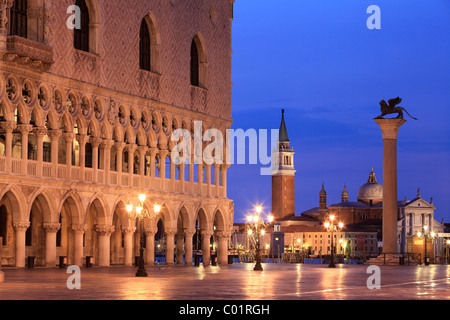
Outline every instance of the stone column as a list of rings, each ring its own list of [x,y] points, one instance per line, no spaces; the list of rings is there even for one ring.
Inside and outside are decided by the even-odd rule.
[[[165,188],[165,179],[166,172],[165,168],[166,158],[168,154],[168,150],[161,150],[159,151],[160,161],[160,168],[159,175],[161,183],[161,189],[164,190]]]
[[[117,142],[115,143],[116,151],[117,159],[116,157],[117,176],[117,185],[121,185],[122,183],[123,163],[123,150],[126,145],[124,142]]]
[[[111,160],[111,149],[114,142],[113,140],[103,140],[101,146],[101,148],[103,148],[103,155],[104,164],[103,162],[104,174],[104,183],[106,184],[110,184],[110,180]]]
[[[95,225],[95,230],[98,234],[98,256],[99,254],[98,261],[99,259],[98,264],[100,266],[110,266],[110,237],[113,232],[114,232],[115,228],[114,226],[108,225]]]
[[[145,229],[146,241],[146,255],[147,265],[151,266],[154,265],[155,259],[155,235],[157,232],[157,230],[156,230],[148,228]]]
[[[202,188],[204,179],[204,169],[203,163],[198,163],[197,166],[197,180],[199,187],[199,192],[201,193]]]
[[[21,133],[22,140],[21,138],[22,147],[21,162],[22,160],[21,172],[23,175],[27,175],[28,157],[28,142],[29,134],[32,129],[32,125],[23,124],[19,124],[21,125],[18,125],[18,128]]]
[[[57,231],[61,228],[61,224],[57,223],[45,223],[44,222],[43,227],[45,231],[45,263],[46,267],[55,267],[57,263],[56,256],[56,237]]]
[[[169,265],[173,265],[174,263],[174,237],[176,232],[171,230],[166,230],[165,234],[166,236],[166,264]]]
[[[177,241],[176,244],[176,264],[183,264],[184,248],[184,234],[182,233],[177,233],[176,236]]]
[[[63,133],[63,137],[65,141],[65,147],[66,167],[66,178],[70,180],[71,179],[72,159],[73,146],[73,142],[75,135],[74,133]]]
[[[225,164],[221,165],[221,185],[223,188],[223,193],[225,193],[221,195],[221,197],[226,198],[227,196],[227,170],[229,169],[230,165],[228,164]]]
[[[133,251],[132,247],[133,241],[133,235],[136,231],[136,227],[122,227],[122,231],[124,235],[124,265],[126,266],[130,266],[132,265],[133,257]]]
[[[43,172],[43,141],[44,137],[47,133],[47,129],[44,127],[39,127],[35,129],[34,129],[37,139],[37,166],[36,171],[37,169],[36,175],[38,176],[42,176]]]
[[[91,136],[90,141],[92,148],[92,159],[93,177],[93,181],[94,183],[98,183],[98,175],[99,159],[98,154],[99,146],[102,141],[102,139],[100,138],[92,137]]]
[[[51,153],[52,173],[52,177],[57,178],[58,174],[58,152],[59,154],[58,148],[59,138],[62,134],[62,130],[49,130],[48,133],[51,139]]]
[[[211,195],[211,165],[207,164],[205,164],[206,172],[206,178],[207,192],[207,196],[210,197]]]
[[[184,193],[185,179],[185,162],[181,162],[178,166],[179,170],[179,178],[181,189],[179,190],[183,193]]]
[[[87,135],[82,135],[82,134],[77,136],[77,139],[79,143],[80,150],[79,155],[80,173],[80,181],[84,181],[85,179],[85,168],[86,148],[86,142],[87,142],[89,138]]]
[[[14,222],[13,225],[15,232],[15,266],[21,268],[25,267],[25,238],[26,230],[30,227],[30,223],[28,222]]]
[[[133,183],[134,167],[134,153],[137,147],[137,145],[133,144],[129,144],[127,145],[128,151],[128,170],[129,178],[128,185],[129,187],[133,187]]]
[[[150,175],[153,179],[154,178],[156,174],[155,171],[155,165],[156,157],[158,150],[157,148],[151,148],[149,149],[150,155]]]
[[[195,234],[195,230],[186,230],[185,233],[185,264],[189,266],[193,264],[192,259],[193,261],[193,235]]]
[[[398,218],[397,189],[397,145],[398,133],[401,126],[406,123],[406,120],[400,119],[374,119],[375,121],[380,127],[382,131],[383,147],[383,219],[382,223],[383,235],[383,253],[392,254],[397,252],[397,222]]]
[[[230,238],[230,234],[226,232],[216,232],[216,235],[218,239],[218,263],[224,265],[228,264],[228,241]]]
[[[215,192],[215,196],[218,197],[219,197],[219,193],[220,179],[220,169],[221,165],[217,163],[214,163],[214,178]]]
[[[210,265],[211,252],[210,243],[210,239],[213,233],[212,231],[203,230],[201,231],[202,239],[202,243],[203,261],[203,265],[206,266]]]
[[[73,263],[78,266],[81,267],[83,266],[83,236],[86,230],[86,225],[72,225],[72,231],[74,235],[74,254],[73,259],[74,257]]]
[[[12,170],[12,147],[13,131],[16,126],[16,124],[12,121],[6,121],[1,123],[1,127],[5,130],[5,147],[6,167],[6,172],[11,172]]]
[[[148,148],[149,147],[143,146],[138,146],[139,158],[139,165],[140,183],[140,187],[143,188],[145,187],[145,158]]]

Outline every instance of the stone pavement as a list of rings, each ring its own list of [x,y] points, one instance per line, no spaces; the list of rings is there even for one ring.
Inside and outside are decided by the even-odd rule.
[[[138,278],[134,276],[136,268],[119,266],[106,268],[81,268],[81,289],[68,290],[67,281],[71,274],[66,274],[66,269],[48,268],[22,269],[4,268],[5,280],[0,286],[0,300],[168,300],[312,300],[400,300],[421,299],[425,300],[450,298],[450,265],[410,266],[380,266],[380,289],[368,289],[367,282],[372,273],[367,273],[367,265],[337,265],[337,269],[331,269],[324,265],[292,264],[263,264],[264,272],[253,271],[253,264],[234,264],[225,266],[194,267],[176,266],[159,266],[147,267],[149,278]],[[377,282],[369,281],[372,285]]]

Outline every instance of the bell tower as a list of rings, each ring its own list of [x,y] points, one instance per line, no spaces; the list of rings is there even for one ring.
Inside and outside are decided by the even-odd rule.
[[[272,214],[275,220],[285,217],[285,216],[295,214],[295,173],[296,171],[294,167],[294,151],[290,144],[287,132],[284,115],[284,109],[283,109],[278,141],[277,146],[273,153],[272,186]]]

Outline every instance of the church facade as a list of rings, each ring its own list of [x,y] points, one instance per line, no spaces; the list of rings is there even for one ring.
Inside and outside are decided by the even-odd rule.
[[[192,264],[193,242],[201,241],[204,263],[209,264],[210,240],[217,239],[219,263],[227,263],[228,243],[233,222],[233,202],[227,198],[227,164],[186,161],[176,164],[171,152],[177,143],[171,140],[171,133],[180,128],[194,132],[194,122],[201,122],[203,131],[212,128],[225,132],[232,124],[231,107],[231,28],[233,17],[233,0],[186,1],[74,0],[0,0],[0,236],[3,246],[3,265],[24,267],[28,257],[34,257],[36,265],[55,267],[59,256],[67,257],[67,263],[82,266],[90,256],[95,265],[131,264],[134,256],[138,255],[141,234],[145,236],[145,256],[147,265],[154,264],[156,243],[163,244],[166,264]],[[139,206],[138,194],[146,194],[144,209],[151,214],[142,226],[129,216],[126,205]],[[162,208],[158,214],[153,210],[155,203]]]

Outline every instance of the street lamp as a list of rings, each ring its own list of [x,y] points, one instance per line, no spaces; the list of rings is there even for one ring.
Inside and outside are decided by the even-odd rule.
[[[418,237],[421,238],[423,237],[424,239],[425,245],[424,243],[425,248],[424,255],[424,265],[427,266],[429,265],[429,261],[427,259],[427,239],[431,239],[433,240],[436,235],[435,232],[431,232],[427,234],[428,227],[429,226],[425,225],[423,227],[423,234],[419,231],[417,234]]]
[[[331,214],[329,218],[330,220],[324,223],[324,227],[328,230],[326,231],[331,233],[331,259],[330,263],[328,267],[331,268],[335,268],[334,255],[334,244],[333,233],[335,232],[339,232],[343,227],[344,226],[342,222],[340,222],[336,225],[334,224],[335,216]]]
[[[255,240],[256,258],[256,264],[253,270],[259,271],[263,270],[261,263],[260,240],[261,235],[264,236],[265,232],[266,225],[264,221],[261,217],[262,207],[259,205],[255,207],[256,215],[248,215],[247,218],[248,235],[253,236]],[[268,219],[269,224],[273,222],[273,216],[269,214]]]
[[[146,194],[139,194],[139,205],[135,209],[133,214],[133,205],[131,204],[126,205],[126,209],[131,219],[138,220],[141,225],[140,240],[140,254],[138,264],[138,269],[136,273],[136,277],[147,277],[148,275],[145,269],[144,259],[143,255],[144,249],[144,218],[156,220],[157,216],[161,210],[161,205],[155,204],[153,210],[155,214],[151,215],[148,210],[144,208],[144,203],[146,198]]]

